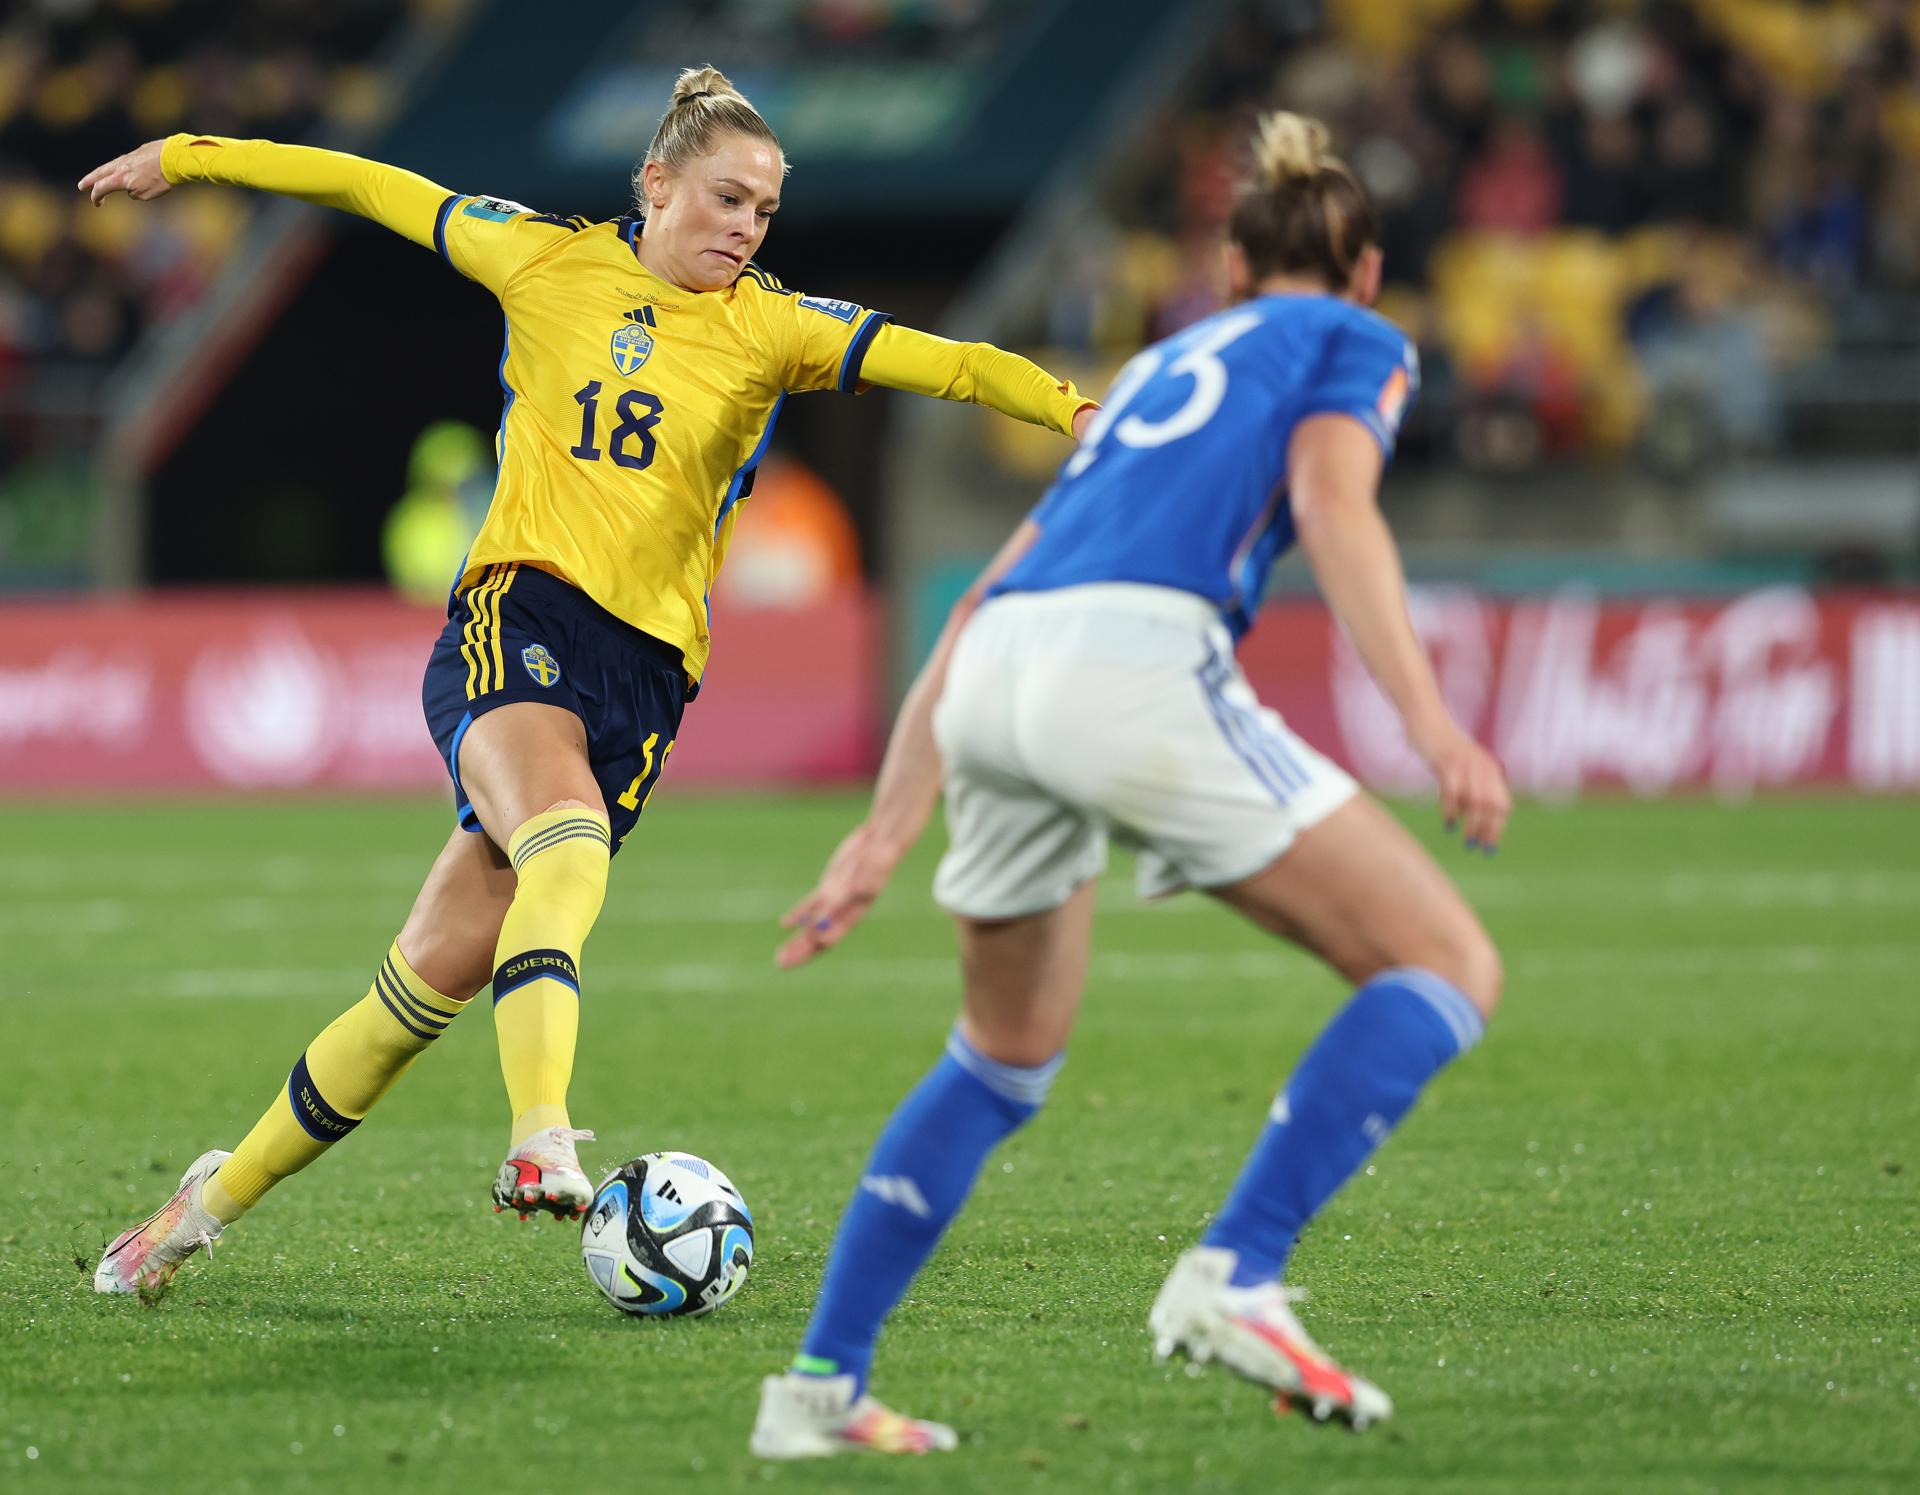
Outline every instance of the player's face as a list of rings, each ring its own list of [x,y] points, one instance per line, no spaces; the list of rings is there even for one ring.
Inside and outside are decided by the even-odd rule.
[[[657,167],[648,167],[649,215],[645,237],[660,236],[659,248],[673,282],[693,290],[717,290],[730,286],[761,245],[779,201],[783,162],[777,150],[766,141],[735,133],[722,136],[714,150],[677,173],[653,175]]]

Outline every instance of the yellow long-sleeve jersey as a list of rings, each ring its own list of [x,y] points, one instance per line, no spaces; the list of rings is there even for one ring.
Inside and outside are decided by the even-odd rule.
[[[985,344],[960,344],[889,324],[884,314],[839,300],[797,294],[754,265],[725,290],[694,292],[655,277],[639,260],[635,216],[599,223],[538,213],[508,201],[454,194],[412,173],[329,150],[177,134],[165,141],[161,168],[170,182],[208,181],[268,190],[360,214],[436,251],[499,298],[506,320],[496,492],[455,589],[471,586],[490,563],[522,561],[552,572],[628,623],[680,649],[692,679],[701,677],[710,649],[708,594],[786,394],[875,384],[981,404],[1066,434],[1087,400],[1028,361]]]

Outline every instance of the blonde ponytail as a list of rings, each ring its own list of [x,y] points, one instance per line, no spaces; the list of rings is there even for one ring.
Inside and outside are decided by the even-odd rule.
[[[633,188],[637,199],[641,197],[641,173],[648,162],[658,162],[669,170],[680,171],[693,161],[710,153],[724,134],[737,133],[769,143],[781,156],[783,173],[787,166],[777,137],[757,111],[722,72],[712,67],[683,69],[676,81],[668,110],[663,115],[640,167],[634,171]]]
[[[1292,113],[1278,112],[1261,116],[1252,145],[1252,169],[1243,186],[1229,224],[1230,237],[1241,247],[1256,282],[1273,273],[1314,275],[1336,292],[1344,289],[1365,247],[1378,241],[1374,211],[1364,185],[1330,149],[1330,132],[1320,121]]]
[[[1339,163],[1329,154],[1330,132],[1321,121],[1282,111],[1264,114],[1259,118],[1254,148],[1254,177],[1259,186],[1270,189],[1292,182],[1310,180],[1329,165]]]

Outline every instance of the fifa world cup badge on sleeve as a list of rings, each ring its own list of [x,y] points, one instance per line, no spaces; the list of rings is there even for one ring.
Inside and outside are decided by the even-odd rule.
[[[851,323],[859,309],[854,303],[835,299],[810,296],[801,296],[797,302],[800,306],[819,312],[845,323]]]
[[[529,214],[531,210],[520,204],[502,199],[482,197],[469,200],[462,209],[465,216],[496,222],[506,222],[516,215]]]

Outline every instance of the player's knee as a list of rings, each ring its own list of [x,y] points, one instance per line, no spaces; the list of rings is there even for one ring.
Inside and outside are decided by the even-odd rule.
[[[455,1001],[468,1001],[491,980],[494,946],[491,937],[484,943],[458,937],[416,937],[421,953],[410,957],[410,962],[421,979],[435,991]]]
[[[1377,953],[1362,970],[1353,973],[1359,983],[1382,970],[1403,965],[1425,969],[1447,981],[1465,995],[1485,1019],[1490,1018],[1498,1004],[1503,986],[1503,969],[1497,948],[1478,921],[1470,917],[1430,932],[1424,938]]]
[[[1447,956],[1448,969],[1443,972],[1476,1007],[1484,1019],[1491,1018],[1500,1000],[1504,983],[1504,969],[1498,950],[1491,938],[1477,921],[1470,921],[1468,926],[1455,932]]]
[[[606,845],[587,838],[577,838],[550,848],[523,861],[520,874],[518,896],[535,896],[551,904],[575,910],[589,925],[596,919],[606,894],[609,878],[609,853]]]
[[[606,894],[611,851],[606,818],[598,808],[576,799],[557,801],[552,810],[532,818],[515,833],[509,851],[517,876],[514,905],[530,900],[565,920],[581,940],[597,919]]]

